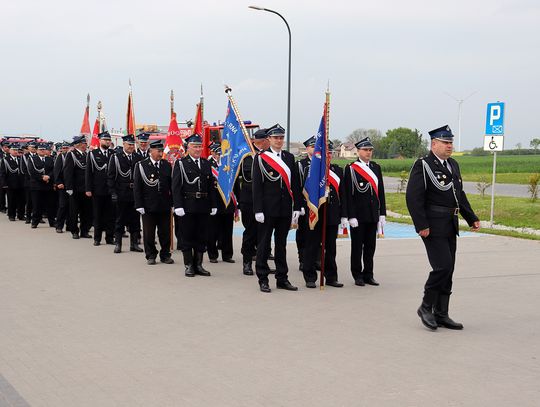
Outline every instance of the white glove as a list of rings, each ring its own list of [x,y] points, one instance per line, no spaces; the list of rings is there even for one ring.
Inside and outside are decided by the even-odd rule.
[[[352,229],[353,228],[354,228],[358,227],[358,220],[355,218],[349,218],[349,223]]]
[[[73,190],[66,190],[66,192],[70,197],[73,193]]]
[[[306,213],[305,209],[303,206],[300,211],[300,216],[304,216]]]
[[[293,211],[292,218],[291,224],[298,224],[298,220],[300,215],[300,211]]]
[[[146,214],[145,213],[145,212],[144,208],[137,208],[136,211],[140,213],[142,215]]]
[[[174,212],[177,216],[181,217],[185,215],[185,210],[182,208],[176,208],[175,210],[174,208]]]
[[[217,208],[211,208],[210,216],[212,216],[216,215],[217,211]]]
[[[264,213],[256,213],[255,216],[256,221],[260,223],[264,223],[265,217],[264,218]]]
[[[347,218],[345,217],[343,217],[340,219],[341,221],[340,227],[344,229],[347,228],[347,227],[349,223]]]
[[[384,215],[381,215],[379,218],[379,223],[383,226],[387,225],[386,224],[386,220]]]

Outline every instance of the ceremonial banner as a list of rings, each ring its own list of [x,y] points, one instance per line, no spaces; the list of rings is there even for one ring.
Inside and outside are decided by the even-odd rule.
[[[197,105],[197,107],[195,119],[193,133],[191,134],[198,134],[202,139],[202,151],[201,156],[204,158],[208,158],[210,154],[209,151],[210,139],[209,141],[208,135],[205,135],[203,124],[203,102],[201,97],[201,101]]]
[[[228,206],[236,179],[243,159],[247,155],[253,152],[252,150],[248,134],[236,111],[232,97],[228,94],[230,99],[228,105],[227,112],[222,135],[221,146],[222,155],[218,173],[218,190],[226,207]]]
[[[133,99],[131,85],[131,80],[130,83],[130,88],[128,96],[128,100],[127,115],[126,131],[128,135],[130,134],[136,136],[137,136],[136,131],[136,127],[134,114],[133,103]]]
[[[82,135],[86,136],[88,142],[88,138],[92,135],[89,122],[89,105],[90,97],[91,96],[87,95],[87,106],[86,106],[84,115],[83,120],[80,131],[80,135]]]
[[[321,119],[319,128],[316,136],[316,140],[308,175],[305,182],[303,193],[306,199],[309,210],[309,226],[312,231],[314,229],[319,217],[319,207],[326,201],[328,182],[327,132],[327,103],[325,103],[323,115]]]
[[[183,141],[178,125],[175,112],[173,112],[172,115],[165,143],[164,154],[164,158],[169,161],[172,165],[175,161],[183,156],[184,152]]]
[[[91,140],[90,147],[91,149],[98,148],[100,144],[99,142],[98,135],[100,131],[100,122],[99,117],[97,117],[95,122]]]

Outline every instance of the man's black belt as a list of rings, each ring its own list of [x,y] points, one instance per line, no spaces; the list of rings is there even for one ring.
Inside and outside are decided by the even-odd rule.
[[[184,195],[187,198],[193,198],[197,199],[206,198],[208,195],[208,193],[204,192],[185,192]]]
[[[449,207],[434,205],[429,205],[426,209],[433,212],[457,215],[459,214],[459,208]]]

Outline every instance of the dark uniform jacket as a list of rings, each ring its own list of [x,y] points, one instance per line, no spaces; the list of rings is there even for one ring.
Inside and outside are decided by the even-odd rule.
[[[276,217],[280,217],[291,216],[293,210],[299,211],[302,206],[302,201],[298,170],[294,157],[291,153],[281,150],[281,158],[289,168],[291,173],[291,188],[294,199],[292,199],[285,183],[279,174],[274,168],[264,161],[260,153],[256,155],[253,165],[253,207],[254,213],[263,213],[267,216]],[[267,151],[272,152],[269,148]]]
[[[42,191],[53,190],[54,182],[54,160],[50,157],[43,157],[43,159],[37,154],[28,159],[27,167],[30,177],[30,189],[35,190]],[[49,181],[45,182],[43,179],[44,174],[45,175],[49,176]]]
[[[345,168],[344,172],[343,183],[345,198],[345,212],[347,219],[356,218],[359,223],[375,223],[379,221],[379,216],[386,216],[385,194],[383,178],[381,168],[377,163],[370,161],[368,165],[378,179],[378,197],[368,180],[359,174],[348,164]]]
[[[57,185],[64,184],[64,178],[63,173],[65,160],[68,153],[59,153],[56,157],[54,164],[54,183]]]
[[[108,166],[108,187],[111,195],[116,195],[119,202],[134,202],[134,170],[135,166],[140,160],[140,155],[133,153],[131,156],[131,164],[126,153],[124,151],[111,155]]]
[[[239,174],[236,181],[236,188],[238,191],[238,203],[241,210],[242,206],[253,207],[252,178],[252,168],[254,159],[252,155],[247,155],[243,160],[241,166]]]
[[[113,152],[109,149],[104,152],[101,149],[97,148],[88,153],[87,160],[87,164],[85,174],[85,179],[86,191],[90,192],[94,195],[101,196],[105,196],[109,194],[109,191],[107,183],[107,170],[109,159]]]
[[[417,232],[429,228],[430,235],[437,236],[459,235],[457,208],[470,226],[478,219],[472,209],[464,191],[458,162],[451,158],[446,159],[451,168],[452,172],[448,171],[431,151],[427,156],[417,160],[412,167],[407,187],[406,196],[407,205]]]
[[[341,217],[345,217],[346,210],[345,201],[344,187],[343,176],[343,172],[342,168],[335,164],[330,164],[330,168],[337,176],[340,180],[339,191],[336,190],[334,186],[330,183],[330,192],[327,198],[327,207],[326,211],[327,217],[327,225],[333,226],[341,223]],[[319,216],[322,216],[322,210],[319,211]]]
[[[215,199],[217,211],[218,214],[229,214],[234,213],[236,208],[232,198],[229,201],[229,205],[226,207],[220,194],[217,187],[217,178],[215,184],[214,182]],[[214,169],[218,169],[219,167],[218,163],[213,157],[209,157],[208,161]],[[233,189],[233,194],[237,195],[238,191],[236,184]]]
[[[37,154],[26,153],[21,156],[20,165],[20,170],[24,176],[24,186],[29,188],[30,184],[30,175],[28,171],[28,161],[29,159]]]
[[[67,190],[72,190],[75,192],[86,192],[86,185],[85,174],[87,163],[87,153],[83,153],[76,149],[74,149],[66,155],[63,172],[65,188]]]
[[[305,182],[308,176],[311,163],[311,160],[308,155],[297,162],[298,169],[299,175],[300,189],[302,197],[302,205],[305,209],[307,213],[307,202],[303,194],[303,190],[305,185]]]
[[[145,159],[149,157],[149,149],[144,152],[138,149],[135,149],[137,150],[133,153],[136,154],[139,158],[139,160],[141,160]]]
[[[7,154],[4,158],[0,160],[0,188],[6,187],[10,189],[18,189],[24,187],[24,175],[20,169],[20,161],[22,161],[21,157],[14,158],[11,154]]]
[[[210,213],[212,208],[217,208],[215,187],[216,181],[212,173],[211,165],[208,160],[199,157],[200,169],[190,155],[187,156],[175,162],[173,173],[173,192],[174,208],[183,208],[186,213]]]
[[[134,204],[135,208],[144,208],[147,213],[165,212],[170,211],[172,204],[171,181],[171,166],[167,160],[159,160],[159,169],[154,166],[149,157],[137,163],[134,168]]]

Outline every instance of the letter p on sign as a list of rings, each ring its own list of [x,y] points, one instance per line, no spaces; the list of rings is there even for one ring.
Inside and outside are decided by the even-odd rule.
[[[485,135],[504,135],[504,120],[505,106],[504,102],[499,102],[495,103],[487,103],[486,124],[486,128]]]

